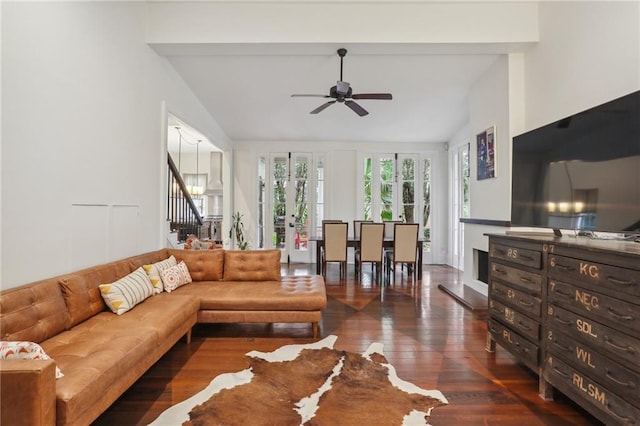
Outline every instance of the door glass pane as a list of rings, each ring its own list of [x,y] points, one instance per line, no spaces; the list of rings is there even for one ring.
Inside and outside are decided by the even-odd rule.
[[[423,219],[423,235],[425,242],[423,246],[426,251],[430,251],[431,238],[431,218],[430,214],[431,206],[431,163],[430,159],[425,159],[423,165]]]
[[[317,236],[322,236],[322,228],[321,224],[324,219],[324,184],[325,180],[324,175],[324,156],[319,156],[317,160],[317,166],[316,171],[317,175],[316,192],[316,214],[315,227],[316,225],[315,234]]]
[[[273,238],[273,248],[285,249],[285,240],[286,194],[287,170],[287,157],[281,156],[273,157],[273,220],[274,222],[273,227],[274,231]]]
[[[294,211],[294,223],[295,229],[294,250],[308,250],[308,245],[309,232],[308,223],[308,216],[309,204],[308,197],[309,159],[306,157],[296,157],[295,162],[295,188]]]
[[[461,192],[462,196],[461,204],[462,206],[461,217],[466,218],[470,217],[470,203],[469,184],[470,176],[469,153],[469,147],[467,144],[462,150],[461,154],[462,184]]]
[[[363,178],[364,188],[364,196],[363,211],[360,217],[365,220],[372,220],[372,158],[364,158],[364,174]]]
[[[380,220],[393,220],[394,216],[393,207],[393,191],[394,163],[394,158],[380,158],[380,201],[381,209]]]
[[[409,157],[402,160],[401,167],[402,202],[402,217],[405,223],[415,223],[415,161]]]
[[[257,186],[258,184],[257,216],[257,248],[265,248],[265,233],[266,201],[266,162],[264,157],[258,157],[258,179]]]

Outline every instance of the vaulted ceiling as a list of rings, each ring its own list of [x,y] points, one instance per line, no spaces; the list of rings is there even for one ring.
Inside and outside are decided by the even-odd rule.
[[[393,142],[446,142],[468,122],[468,91],[501,55],[525,50],[537,36],[536,16],[530,17],[532,9],[513,8],[512,4],[489,3],[472,5],[453,2],[453,9],[442,2],[409,2],[404,5],[406,11],[380,1],[368,8],[364,1],[342,6],[333,2],[290,1],[273,5],[266,1],[250,4],[238,1],[197,3],[171,8],[160,1],[151,12],[150,44],[158,54],[165,56],[232,141],[312,141]],[[351,84],[354,93],[392,93],[394,100],[358,100],[370,114],[361,118],[343,104],[335,104],[316,115],[308,114],[327,100],[320,98],[291,98],[292,94],[328,94],[340,76],[340,61],[336,52],[340,47],[349,50],[344,60],[343,79]],[[321,18],[314,19],[314,12],[338,13],[367,13],[368,20],[348,19],[345,27],[328,22],[325,36],[317,36],[315,28],[326,24]],[[371,42],[335,42],[342,32],[346,38],[372,38]],[[433,19],[410,20],[414,8]],[[480,27],[467,31],[470,22],[481,23]],[[195,26],[180,26],[188,17]],[[384,15],[394,14],[398,9],[398,20]],[[202,17],[208,13],[215,17],[210,19]],[[305,25],[315,27],[306,32]],[[378,29],[385,34],[377,38]],[[438,24],[436,14],[443,16]],[[472,21],[476,17],[485,21]]]

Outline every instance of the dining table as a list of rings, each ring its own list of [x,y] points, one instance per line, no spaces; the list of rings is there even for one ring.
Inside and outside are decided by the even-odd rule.
[[[316,244],[316,274],[321,275],[321,251],[324,246],[324,240],[322,236],[311,236],[310,241]],[[417,275],[419,278],[422,276],[423,244],[425,242],[424,238],[418,238],[416,245],[416,249],[418,253],[417,266]],[[357,249],[360,245],[360,239],[351,236],[347,238],[347,247]],[[383,240],[383,248],[393,248],[394,240],[392,237],[385,237]]]

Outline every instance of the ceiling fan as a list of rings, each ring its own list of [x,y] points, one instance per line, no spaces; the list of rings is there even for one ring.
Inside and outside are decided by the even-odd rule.
[[[368,99],[391,100],[393,96],[389,93],[366,93],[354,94],[349,82],[343,81],[343,59],[347,52],[345,48],[340,48],[336,51],[340,59],[340,79],[335,86],[331,87],[329,91],[329,95],[311,94],[293,94],[292,97],[313,97],[332,98],[333,100],[326,102],[309,113],[316,114],[322,111],[336,102],[343,103],[360,116],[365,116],[369,112],[353,100]]]

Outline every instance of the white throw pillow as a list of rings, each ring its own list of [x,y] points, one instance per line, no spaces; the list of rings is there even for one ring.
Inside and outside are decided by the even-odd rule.
[[[120,315],[131,309],[136,305],[154,294],[154,288],[147,274],[141,266],[132,273],[113,283],[99,285],[102,296],[105,302],[114,313]]]
[[[33,342],[23,341],[2,341],[0,344],[0,359],[7,360],[15,359],[28,360],[50,360],[50,358],[39,344]],[[58,379],[64,377],[64,375],[56,365],[56,378]]]
[[[165,291],[170,292],[181,286],[192,282],[192,279],[190,275],[187,267],[183,260],[177,265],[166,269],[161,272],[162,280],[164,284]]]
[[[175,257],[172,254],[168,259],[149,265],[143,265],[144,270],[146,271],[154,288],[154,293],[161,293],[164,289],[163,283],[160,274],[162,271],[173,266],[177,264]]]

